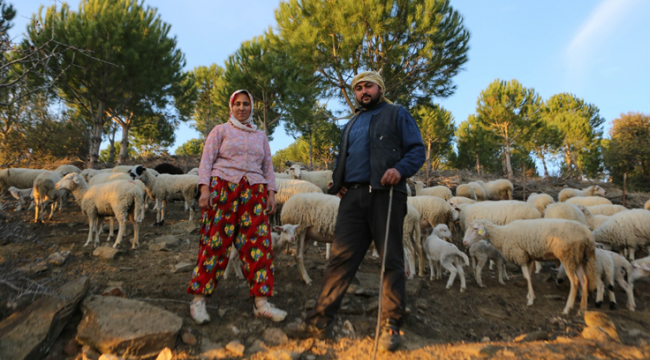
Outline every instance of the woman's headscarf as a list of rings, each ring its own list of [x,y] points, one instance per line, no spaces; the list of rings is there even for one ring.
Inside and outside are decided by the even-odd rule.
[[[392,105],[392,101],[386,99],[384,95],[385,91],[385,87],[384,82],[382,76],[378,73],[374,71],[366,71],[360,73],[354,77],[351,83],[351,87],[353,91],[356,85],[360,82],[371,82],[377,84],[383,91],[381,98],[381,101],[384,101]],[[354,96],[355,107],[361,107],[356,98],[356,96]]]
[[[253,109],[254,101],[252,96],[247,90],[241,89],[234,92],[230,97],[229,102],[230,116],[229,121],[236,127],[246,131],[253,132],[257,130],[257,126],[253,123]],[[245,93],[249,98],[251,105],[251,112],[248,118],[244,121],[240,121],[234,117],[233,112],[233,106],[236,96],[241,93]]]

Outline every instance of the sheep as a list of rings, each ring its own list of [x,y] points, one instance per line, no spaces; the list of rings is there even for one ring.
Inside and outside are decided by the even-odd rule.
[[[33,191],[33,196],[35,204],[35,222],[41,222],[43,219],[44,212],[47,205],[51,203],[51,211],[48,220],[52,218],[54,211],[57,206],[61,209],[62,202],[65,195],[65,190],[60,190],[55,187],[56,183],[61,180],[61,176],[55,172],[47,171],[42,173],[34,180]]]
[[[273,226],[273,229],[279,233],[271,232],[271,246],[274,253],[277,253],[287,244],[295,242],[295,230],[299,225],[288,224],[280,226]],[[234,266],[235,272],[238,279],[244,279],[244,277],[241,268],[241,261],[239,258],[239,252],[233,242],[229,256],[229,261],[223,275],[223,279],[227,279],[230,268]]]
[[[424,196],[407,197],[407,203],[413,206],[420,213],[420,228],[425,229],[432,228],[439,224],[445,224],[451,227],[453,222],[458,219],[458,212],[453,209],[446,201],[440,198],[432,196],[422,195]]]
[[[69,173],[75,173],[79,174],[83,171],[77,167],[73,165],[62,165],[53,170],[63,177],[65,175]]]
[[[581,190],[570,188],[566,188],[561,191],[558,195],[558,202],[564,202],[573,197],[581,196],[582,197],[591,197],[599,195],[606,196],[606,190],[601,187],[597,185],[593,185],[588,187]]]
[[[610,216],[623,211],[629,210],[621,205],[595,205],[593,206],[587,206],[587,208],[591,213],[593,215],[605,215]]]
[[[564,219],[577,221],[586,226],[590,226],[589,225],[583,212],[575,205],[571,204],[567,202],[558,202],[550,205],[546,208],[544,218],[549,219],[553,218],[558,219]]]
[[[631,274],[627,274],[633,282],[643,278],[650,277],[650,256],[648,256],[643,258],[635,260],[631,262],[632,269]]]
[[[162,163],[155,166],[154,169],[155,170],[161,174],[183,175],[184,174],[183,170],[171,164],[167,163]]]
[[[545,211],[547,206],[554,203],[553,199],[550,195],[543,193],[537,194],[531,194],[528,198],[526,202],[536,207],[540,213],[543,218]]]
[[[460,184],[456,189],[456,197],[464,197],[472,200],[477,201],[477,196],[474,189],[471,185],[467,184]]]
[[[323,192],[326,193],[329,187],[328,185],[332,182],[332,174],[333,174],[331,170],[317,171],[304,171],[300,165],[295,164],[290,167],[288,171],[291,179],[305,180],[311,182],[320,187]]]
[[[469,185],[473,189],[476,196],[476,200],[479,201],[483,201],[488,200],[486,193],[486,192],[483,186],[477,182],[471,182],[466,185]]]
[[[298,241],[298,250],[295,256],[298,270],[301,278],[306,284],[310,285],[313,282],[307,273],[304,263],[304,248],[307,240],[309,239],[321,242],[332,243],[334,239],[334,232],[340,200],[337,196],[315,193],[300,193],[294,195],[285,203],[281,212],[281,220],[282,224],[300,224],[294,233]]]
[[[613,215],[599,227],[593,231],[594,241],[616,248],[620,247],[627,250],[628,258],[633,262],[636,249],[639,247],[644,247],[650,244],[650,212],[643,209],[636,209],[618,213]]]
[[[81,174],[84,178],[87,182],[88,181],[98,174],[99,172],[100,171],[95,169],[89,168],[82,170]]]
[[[485,287],[482,281],[481,273],[484,266],[490,261],[496,262],[498,273],[498,280],[500,284],[505,285],[503,278],[504,277],[509,280],[506,269],[506,261],[502,254],[493,246],[483,239],[471,245],[469,249],[470,257],[472,261],[472,266],[477,284],[481,287]]]
[[[424,269],[425,263],[423,250],[420,239],[421,235],[420,222],[420,214],[413,205],[407,204],[407,213],[404,219],[403,232],[403,240],[404,248],[409,251],[410,260],[414,261],[416,256],[419,261],[419,271],[418,275],[423,278],[424,274]],[[412,264],[413,276],[415,271],[415,264]]]
[[[275,224],[279,223],[278,218],[283,206],[289,199],[292,196],[299,193],[324,193],[319,187],[312,183],[304,180],[280,179],[276,179],[277,193],[275,194],[276,206],[276,213],[273,217],[273,223]]]
[[[19,201],[14,211],[20,211],[26,203],[30,203],[28,210],[30,210],[34,207],[33,188],[24,189],[20,189],[13,187],[9,187],[8,191],[13,197]]]
[[[187,175],[198,175],[199,173],[199,169],[200,168],[196,167],[194,168],[193,168],[189,171],[188,171]]]
[[[416,196],[420,196],[424,195],[435,196],[441,198],[446,201],[454,196],[451,191],[448,187],[444,186],[425,187],[423,183],[419,181],[415,181]]]
[[[591,197],[573,197],[565,201],[565,202],[576,205],[590,206],[599,205],[612,205],[611,201],[605,198],[593,196]]]
[[[579,282],[582,286],[582,297],[580,307],[581,312],[586,310],[588,290],[594,290],[596,285],[595,275],[596,261],[594,238],[588,228],[584,225],[574,221],[561,219],[538,219],[536,220],[518,220],[506,225],[500,226],[495,224],[488,220],[474,220],[469,226],[465,234],[463,242],[468,247],[480,240],[488,240],[509,261],[521,266],[522,272],[528,283],[527,305],[532,307],[535,297],[532,286],[530,269],[535,261],[552,261],[559,260],[566,270],[571,284],[571,290],[563,313],[567,315],[574,304]]]
[[[83,246],[88,246],[92,239],[93,232],[95,232],[95,246],[99,245],[99,219],[108,216],[114,217],[119,222],[119,228],[116,240],[113,247],[118,247],[122,240],[126,226],[127,217],[132,222],[134,235],[132,249],[138,246],[139,224],[143,219],[139,216],[143,202],[144,194],[141,188],[133,181],[119,180],[93,186],[89,186],[82,176],[78,174],[68,174],[56,184],[56,188],[71,191],[76,200],[80,205],[83,213],[89,218],[89,233],[87,241]]]
[[[614,274],[615,280],[621,287],[626,293],[627,297],[627,307],[629,311],[635,311],[635,304],[633,286],[633,268],[631,264],[624,257],[617,253],[609,251],[605,251],[612,257],[614,263],[615,269]]]
[[[503,179],[499,179],[486,183],[482,181],[477,181],[485,190],[487,200],[492,200],[497,197],[501,200],[513,200],[512,195],[514,189],[513,185],[509,180]]]
[[[451,238],[452,234],[446,224],[439,224],[434,228],[433,232],[426,240],[424,246],[424,250],[428,259],[431,272],[430,280],[434,280],[434,272],[437,273],[436,278],[441,279],[441,266],[450,271],[450,276],[446,285],[446,289],[450,289],[457,274],[459,276],[461,285],[460,292],[464,292],[466,288],[466,283],[463,268],[463,266],[469,266],[469,260],[466,254],[458,250],[456,246],[441,239],[444,238]]]
[[[161,226],[164,224],[165,210],[167,201],[176,199],[177,197],[182,196],[183,200],[190,205],[190,214],[189,221],[193,221],[195,210],[199,194],[198,189],[198,176],[194,175],[177,175],[163,174],[155,175],[157,172],[153,172],[141,165],[138,165],[131,170],[131,174],[137,179],[141,180],[151,192],[156,201],[156,206],[157,218],[154,226]]]
[[[12,186],[21,189],[32,188],[34,184],[34,180],[42,173],[46,172],[48,170],[19,168],[10,168],[6,169],[0,170],[0,203],[2,199],[2,196],[8,188]]]
[[[285,160],[285,165],[286,167],[290,167],[294,165],[297,165],[303,168],[303,169],[307,169],[308,167],[305,163],[292,161],[287,160],[286,162]]]
[[[100,170],[101,173],[103,171],[110,172],[128,173],[136,166],[132,165],[118,165],[116,166],[108,169]]]
[[[504,225],[516,220],[527,219],[538,219],[542,217],[534,206],[521,201],[507,200],[505,201],[489,201],[479,202],[472,204],[457,204],[456,209],[460,211],[459,217],[461,225],[461,229],[465,231],[470,223],[475,220],[482,219],[486,219],[498,225]]]
[[[129,174],[125,173],[120,173],[106,172],[104,173],[99,173],[92,177],[88,182],[89,186],[92,186],[112,181],[121,180],[134,180],[134,177]]]
[[[596,290],[597,292],[595,304],[597,308],[601,307],[603,301],[605,285],[609,291],[610,303],[610,309],[615,309],[616,300],[613,292],[614,278],[614,263],[612,257],[605,253],[606,250],[596,248],[595,252],[596,256]],[[567,276],[563,265],[560,265],[556,278],[556,285],[560,285]]]
[[[455,208],[462,204],[473,204],[477,202],[477,201],[464,197],[453,197],[447,201],[453,209],[454,208]]]
[[[577,205],[577,208],[581,210],[584,215],[586,220],[589,227],[592,231],[598,228],[599,227],[610,218],[610,216],[602,215],[593,215],[588,209],[588,208],[582,205]]]
[[[291,176],[289,174],[285,173],[274,173],[275,179],[291,179]]]

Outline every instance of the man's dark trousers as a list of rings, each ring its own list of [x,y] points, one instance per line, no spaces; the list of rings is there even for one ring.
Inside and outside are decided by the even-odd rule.
[[[306,322],[322,328],[332,322],[341,304],[343,298],[373,240],[381,258],[384,251],[385,234],[389,200],[389,190],[370,190],[368,185],[350,186],[340,203],[335,230],[335,239],[331,249],[329,264],[325,272],[323,285],[315,309],[307,315]],[[388,241],[385,273],[383,285],[382,324],[389,319],[397,322],[393,324],[401,327],[405,309],[405,286],[404,253],[402,239],[404,218],[407,212],[406,193],[394,190]]]

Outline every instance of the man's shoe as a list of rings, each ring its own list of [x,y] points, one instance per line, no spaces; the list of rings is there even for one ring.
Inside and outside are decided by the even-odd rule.
[[[401,342],[401,338],[399,328],[394,326],[385,326],[382,328],[382,332],[379,339],[378,351],[384,352],[388,351],[393,352],[398,348]]]
[[[320,328],[315,325],[308,324],[304,322],[294,323],[289,324],[285,327],[284,331],[289,337],[296,338],[300,339],[313,338],[321,339],[325,337],[328,326]]]

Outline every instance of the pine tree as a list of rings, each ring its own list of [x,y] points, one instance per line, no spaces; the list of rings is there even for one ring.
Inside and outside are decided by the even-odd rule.
[[[497,140],[491,132],[486,131],[475,115],[469,115],[467,120],[463,121],[458,127],[455,134],[457,151],[454,156],[450,161],[453,167],[460,169],[475,170],[479,174],[485,171],[490,172],[497,172],[501,165],[501,148]]]
[[[650,115],[638,113],[629,112],[612,121],[612,127],[610,131],[611,140],[608,141],[604,154],[604,163],[613,182],[618,185],[623,185],[624,181],[624,177],[626,177],[631,189],[639,191],[646,191],[650,190]]]
[[[452,146],[452,142],[455,130],[454,122],[454,118],[450,111],[437,104],[427,103],[429,104],[419,105],[413,110],[413,115],[419,128],[426,149],[426,159],[425,166],[427,183],[432,168],[432,164],[435,163],[437,168],[441,161],[449,152]]]

